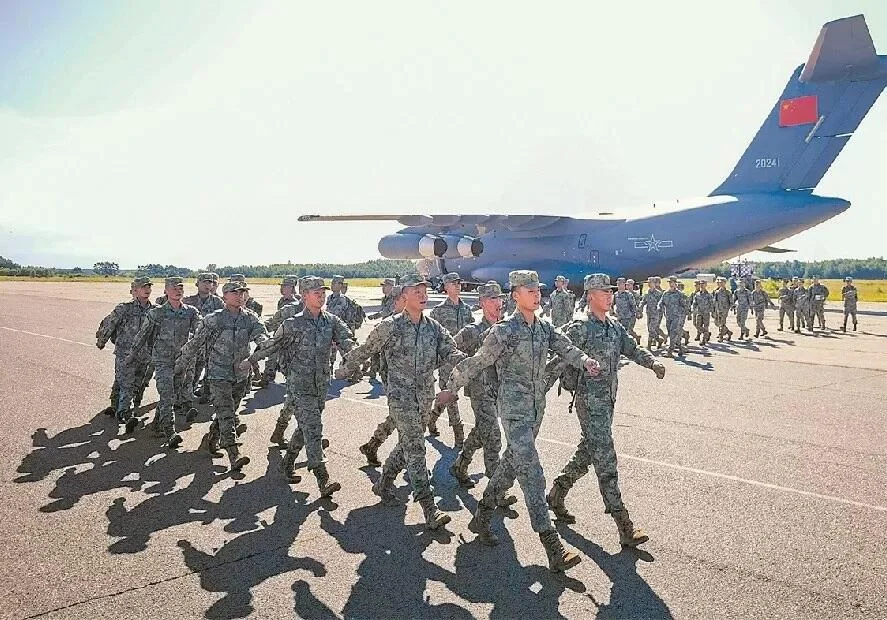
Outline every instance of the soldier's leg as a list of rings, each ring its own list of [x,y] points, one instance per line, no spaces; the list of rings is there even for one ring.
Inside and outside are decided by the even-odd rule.
[[[822,329],[826,329],[826,324],[824,310],[824,304],[820,304],[817,308],[817,315]]]
[[[331,482],[328,473],[322,440],[323,433],[322,422],[322,414],[326,396],[296,395],[294,399],[296,403],[296,415],[299,428],[302,432],[304,438],[308,464],[308,470],[314,474],[322,496],[328,497],[340,489],[341,485],[337,482]]]
[[[156,385],[159,396],[159,401],[156,414],[156,431],[168,440],[172,438],[175,433],[174,406],[177,395],[176,391],[174,365],[163,364],[156,367]]]
[[[426,460],[423,426],[420,411],[411,409],[402,409],[398,407],[389,405],[390,412],[398,430],[399,443],[406,465],[407,475],[413,494],[414,501],[418,501],[432,496]]]
[[[127,368],[125,361],[125,355],[121,349],[120,355],[115,354],[115,384],[118,388],[117,393],[117,398],[114,404],[116,416],[119,422],[124,422],[128,419],[132,398],[134,374],[134,368]]]
[[[174,382],[176,394],[176,402],[174,410],[184,414],[189,422],[196,418],[198,411],[194,408],[193,377],[194,368],[190,367],[174,374]]]
[[[706,345],[709,340],[711,335],[710,328],[710,314],[700,313],[699,315],[701,339],[701,344]]]
[[[654,341],[658,343],[658,328],[655,316],[651,316],[648,312],[647,317],[647,329],[648,333],[647,348],[652,350]]]
[[[740,329],[740,338],[747,338],[749,334],[749,329],[747,328],[748,308],[736,308],[737,323]]]
[[[193,374],[193,392],[196,398],[198,398],[201,403],[207,402],[208,391],[205,380],[201,380],[205,367],[206,359],[204,354],[198,354],[195,363]]]
[[[115,377],[109,395],[109,406],[101,412],[112,417],[117,412],[117,408],[121,387],[118,375],[118,365],[116,361],[116,354],[115,357]]]
[[[377,452],[382,443],[392,434],[396,427],[390,413],[376,428],[368,442],[359,447],[360,452],[364,454],[369,465],[376,466],[380,465]]]
[[[380,371],[381,362],[381,358],[379,354],[375,354],[371,356],[369,370],[369,377],[371,380],[376,378]]]
[[[857,330],[857,313],[855,308],[854,307],[851,311],[853,328],[853,332]]]
[[[278,356],[272,356],[266,359],[265,366],[259,383],[260,383],[262,387],[274,382],[279,368]]]
[[[795,327],[795,323],[794,319],[795,315],[794,307],[789,307],[787,310],[788,319],[789,323],[789,329],[794,332]]]
[[[210,394],[214,412],[213,420],[211,424],[219,439],[219,444],[228,453],[231,469],[237,471],[250,462],[249,458],[240,456],[239,449],[236,442],[235,421],[235,412],[239,404],[238,394],[244,391],[243,387],[238,385],[231,381],[211,380],[209,384]]]
[[[784,325],[784,318],[786,313],[786,309],[780,305],[778,313],[779,319],[779,324],[778,331],[783,331]]]

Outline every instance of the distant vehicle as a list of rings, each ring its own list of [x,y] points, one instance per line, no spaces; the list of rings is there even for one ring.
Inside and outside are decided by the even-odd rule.
[[[758,250],[778,253],[789,251],[771,246],[846,211],[850,205],[846,199],[814,195],[813,191],[887,84],[887,56],[877,54],[863,14],[825,23],[806,63],[797,67],[770,113],[729,176],[704,199],[683,199],[672,204],[656,203],[655,211],[625,218],[608,212],[589,214],[433,214],[301,215],[299,221],[394,220],[406,227],[379,240],[379,254],[391,259],[417,259],[419,268],[432,275],[457,270],[465,279],[480,283],[491,279],[507,285],[508,272],[517,269],[535,269],[546,283],[560,273],[570,279],[571,288],[581,287],[583,276],[593,271],[641,279],[654,274],[665,276]]]

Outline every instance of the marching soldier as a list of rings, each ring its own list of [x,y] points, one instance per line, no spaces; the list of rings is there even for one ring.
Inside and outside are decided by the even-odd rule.
[[[298,276],[294,275],[284,275],[280,285],[280,292],[281,296],[277,303],[277,310],[279,311],[285,306],[292,304],[299,304],[302,298],[295,292],[298,285]],[[260,379],[256,382],[256,386],[260,388],[264,388],[275,380],[277,372],[280,368],[279,361],[276,356],[269,356],[265,364],[265,367]]]
[[[665,356],[672,356],[676,346],[679,354],[683,356],[686,352],[683,342],[683,327],[687,317],[688,311],[687,297],[677,288],[678,280],[676,276],[669,276],[669,290],[662,295],[658,303],[657,312],[665,315],[668,338],[668,348]]]
[[[783,279],[783,286],[779,289],[778,296],[780,301],[779,312],[779,324],[778,331],[783,331],[784,327],[784,319],[787,314],[788,317],[790,330],[795,332],[794,322],[794,318],[796,307],[795,292],[791,285],[790,279]]]
[[[213,292],[217,282],[217,278],[213,273],[206,272],[198,275],[197,280],[197,294],[183,298],[182,303],[194,306],[203,318],[212,312],[224,307],[223,301]],[[201,380],[205,365],[205,352],[201,352],[195,359],[195,367],[193,373],[193,392],[200,402],[208,402],[208,389]]]
[[[659,305],[663,292],[654,285],[659,278],[652,276],[648,278],[648,288],[647,293],[642,296],[638,311],[638,319],[642,319],[645,308],[647,313],[647,324],[648,336],[647,349],[652,350],[654,341],[656,342],[657,348],[661,348],[664,341],[660,338],[659,329],[659,324],[661,320]]]
[[[841,294],[844,306],[843,311],[843,320],[842,331],[846,333],[847,322],[848,316],[852,316],[853,331],[857,331],[857,309],[858,293],[856,288],[853,284],[853,279],[849,276],[845,278],[845,285],[842,289]]]
[[[752,306],[752,291],[748,290],[744,279],[740,279],[737,286],[737,289],[734,294],[734,305],[736,316],[737,324],[740,329],[739,339],[750,339],[750,331],[746,326],[749,311]]]
[[[719,330],[718,341],[723,342],[725,335],[729,343],[732,337],[732,331],[729,330],[726,323],[729,312],[734,304],[732,293],[726,287],[726,279],[719,276],[716,280],[717,288],[713,294],[714,304],[714,315],[715,323]]]
[[[754,282],[755,288],[751,295],[752,308],[756,319],[756,330],[755,339],[761,335],[765,336],[768,334],[763,321],[766,308],[776,309],[776,306],[773,304],[768,295],[762,288],[762,283],[758,278]]]
[[[641,337],[633,330],[637,320],[638,306],[637,298],[633,290],[628,289],[626,279],[619,277],[617,281],[618,290],[614,297],[613,305],[616,316],[620,323],[632,337],[634,337],[640,345]]]
[[[555,280],[555,289],[550,296],[543,315],[550,315],[552,324],[556,327],[560,327],[568,323],[572,320],[576,300],[574,295],[567,287],[568,281],[564,275],[558,275]]]
[[[694,323],[697,333],[695,340],[700,341],[702,346],[706,346],[711,337],[710,324],[711,316],[714,305],[714,299],[711,292],[707,291],[707,282],[701,279],[697,281],[697,290],[694,294],[692,301],[692,310],[694,318]]]
[[[825,326],[824,306],[829,294],[828,288],[821,284],[818,277],[814,277],[812,285],[808,294],[810,303],[810,309],[811,323],[810,327],[812,332],[813,317],[818,320],[820,328],[824,330]]]
[[[370,320],[384,319],[393,314],[393,310],[394,300],[391,294],[396,283],[394,278],[385,278],[381,284],[382,292],[381,306],[379,311],[368,316]],[[381,360],[378,354],[371,357],[369,361],[369,368],[368,372],[370,381],[374,381],[379,374],[380,370]]]

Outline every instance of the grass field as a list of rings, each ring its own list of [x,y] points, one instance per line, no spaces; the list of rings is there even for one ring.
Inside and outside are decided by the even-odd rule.
[[[855,280],[854,284],[859,292],[859,301],[868,302],[887,302],[887,280]],[[55,277],[39,278],[12,276],[0,276],[0,281],[51,282],[129,282],[131,278],[125,277],[84,276],[80,277]],[[833,279],[825,279],[820,281],[829,289],[829,301],[841,301],[840,291],[844,284],[843,280]],[[381,278],[355,278],[347,280],[351,287],[379,287]],[[764,287],[771,296],[775,298],[781,283],[769,280],[764,280]],[[259,284],[276,284],[280,282],[280,278],[249,278],[248,282]],[[694,287],[692,279],[683,279],[686,294],[692,292]],[[159,283],[162,287],[162,278],[154,278],[156,288]],[[186,283],[190,283],[190,279],[186,277]],[[709,285],[709,290],[713,290],[713,285]],[[807,286],[811,285],[808,279]]]

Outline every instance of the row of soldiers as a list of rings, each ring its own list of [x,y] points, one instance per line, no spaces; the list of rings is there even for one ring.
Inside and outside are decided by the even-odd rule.
[[[464,387],[476,416],[475,425],[452,471],[464,483],[472,453],[482,447],[489,482],[469,528],[487,544],[496,544],[489,523],[495,507],[513,504],[516,499],[507,492],[516,480],[522,485],[534,531],[538,531],[552,570],[563,570],[579,563],[578,555],[565,549],[548,515],[549,508],[563,520],[574,520],[563,502],[571,485],[594,465],[605,506],[616,522],[622,544],[635,546],[647,540],[646,534],[634,526],[620,497],[611,428],[619,356],[625,355],[663,377],[666,368],[640,347],[609,314],[613,288],[605,274],[593,274],[584,280],[589,313],[563,332],[535,313],[541,305],[537,273],[518,270],[508,275],[516,311],[502,321],[503,293],[495,281],[481,287],[480,296],[484,319],[477,325],[463,301],[450,298],[431,312],[450,322],[455,334],[433,317],[424,315],[428,283],[415,275],[404,278],[396,292],[391,285],[391,313],[371,331],[364,344],[358,346],[352,328],[330,310],[324,280],[311,276],[299,279],[300,299],[282,304],[280,310],[294,313],[280,321],[272,335],[248,307],[249,286],[234,278],[222,287],[222,307],[205,314],[184,302],[182,278],[167,278],[163,305],[150,304],[150,279],[138,279],[132,282],[133,301],[118,306],[99,328],[97,346],[113,338],[122,367],[116,409],[130,433],[134,428],[133,392],[143,388],[144,376],[153,365],[160,401],[155,423],[170,450],[182,442],[175,430],[174,412],[190,406],[196,363],[203,355],[205,378],[214,409],[213,420],[200,446],[217,457],[224,448],[235,471],[250,461],[239,453],[237,408],[247,391],[255,364],[262,358],[276,359],[287,378],[287,396],[281,417],[295,416],[298,422],[283,460],[284,471],[293,482],[295,455],[303,446],[322,495],[330,496],[340,488],[327,474],[321,418],[329,386],[332,347],[345,355],[335,377],[355,377],[365,361],[377,355],[388,398],[390,420],[398,431],[398,443],[387,459],[375,491],[386,503],[393,500],[392,481],[405,468],[416,501],[422,506],[428,528],[439,528],[450,519],[435,506],[425,463],[424,432],[435,413],[447,408],[456,429],[455,394]],[[583,434],[575,455],[548,493],[534,441],[544,414],[546,391],[565,374],[564,366],[574,367],[574,385],[584,405],[577,407]],[[500,459],[501,433],[497,420],[503,424],[507,448]],[[447,284],[460,289],[458,275],[448,273]],[[434,372],[440,368],[439,392],[435,403]]]

